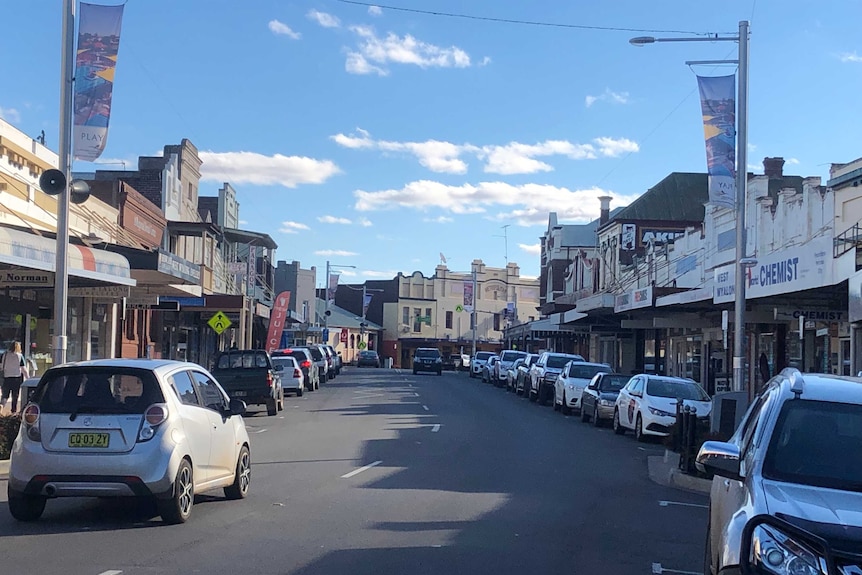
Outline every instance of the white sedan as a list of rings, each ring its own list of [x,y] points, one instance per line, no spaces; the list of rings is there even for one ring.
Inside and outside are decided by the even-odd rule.
[[[638,441],[644,441],[647,436],[667,436],[671,425],[675,424],[678,401],[695,409],[699,419],[708,419],[712,406],[711,399],[701,386],[692,380],[673,377],[641,374],[634,376],[620,392],[615,405],[613,417],[613,432],[622,435],[628,430],[633,430]]]
[[[609,373],[613,371],[608,364],[579,361],[569,361],[555,380],[554,410],[561,410],[564,415],[569,415],[573,409],[580,413],[582,392],[597,373]]]

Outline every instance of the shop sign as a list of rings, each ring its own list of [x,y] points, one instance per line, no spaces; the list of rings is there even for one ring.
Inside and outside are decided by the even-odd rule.
[[[126,309],[149,309],[158,306],[160,300],[158,295],[137,295],[126,298]]]
[[[774,252],[766,256],[757,258],[758,262],[755,266],[745,269],[746,299],[750,299],[799,291],[832,285],[832,248],[831,239],[827,237],[820,237],[801,245]],[[715,269],[714,303],[725,303],[734,301],[735,264],[729,264]]]
[[[163,250],[159,250],[158,255],[158,263],[157,268],[159,272],[179,278],[191,283],[199,284],[201,275],[200,266],[169,252]]]
[[[96,298],[115,299],[128,298],[130,294],[130,288],[127,286],[100,286],[96,287],[90,287],[68,288],[67,293],[69,297],[81,297]]]
[[[781,321],[798,321],[800,317],[804,317],[805,320],[827,322],[840,322],[847,321],[847,312],[844,310],[804,309],[789,309],[775,308],[774,313],[775,319]]]
[[[614,312],[618,313],[634,309],[649,307],[653,306],[653,291],[651,286],[637,289],[630,292],[617,295],[615,299]]]
[[[160,302],[168,301],[177,302],[181,308],[192,307],[205,307],[206,302],[204,297],[184,297],[160,296]]]
[[[149,214],[144,206],[142,207],[132,194],[128,194],[122,206],[121,219],[121,227],[132,235],[143,244],[149,247],[154,247],[160,245],[164,229],[164,220],[159,221],[159,217]]]
[[[34,287],[53,287],[54,283],[54,273],[50,272],[31,270],[22,268],[10,269],[0,271],[0,287],[11,287],[15,288]]]

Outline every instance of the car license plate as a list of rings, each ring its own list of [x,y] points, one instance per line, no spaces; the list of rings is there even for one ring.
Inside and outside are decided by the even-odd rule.
[[[109,445],[110,434],[106,433],[70,433],[68,443],[69,447],[78,448],[107,448]]]
[[[243,397],[247,396],[247,392],[245,391],[235,391],[233,394],[234,397]]]

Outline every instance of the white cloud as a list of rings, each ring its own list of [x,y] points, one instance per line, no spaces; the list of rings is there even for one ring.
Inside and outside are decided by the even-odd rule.
[[[786,163],[790,165],[798,165],[801,163],[799,159],[791,157],[786,160]]]
[[[337,224],[348,225],[352,223],[350,219],[328,215],[327,215],[316,218],[319,222],[329,224]]]
[[[537,184],[514,185],[503,182],[482,182],[477,184],[449,185],[429,180],[413,181],[402,188],[377,191],[356,190],[354,194],[356,201],[354,207],[360,211],[371,211],[401,208],[410,208],[418,210],[441,209],[454,214],[485,213],[493,206],[509,209],[488,215],[489,219],[513,221],[523,226],[542,225],[547,224],[547,214],[552,211],[557,212],[561,220],[589,221],[599,216],[600,206],[598,196],[609,195],[613,198],[612,206],[617,207],[629,204],[637,196],[626,196],[595,187],[581,190],[572,190],[551,185]]]
[[[338,166],[331,161],[299,156],[286,156],[279,154],[269,156],[253,152],[221,152],[203,151],[198,154],[203,162],[201,170],[202,174],[201,179],[207,181],[230,182],[234,184],[275,185],[292,188],[302,184],[320,184],[336,174],[340,173]]]
[[[286,234],[295,234],[300,232],[298,231],[308,230],[310,229],[308,225],[297,222],[291,221],[284,221],[281,225],[279,231]]]
[[[862,55],[857,54],[855,51],[851,53],[843,53],[839,55],[840,61],[846,63],[862,63]]]
[[[336,272],[331,272],[333,273],[337,273],[341,275],[352,277],[354,277],[358,275],[356,271],[348,269],[341,269]]]
[[[597,96],[589,95],[585,96],[585,106],[589,108],[597,101],[605,101],[618,104],[627,104],[629,101],[629,92],[615,92],[607,88],[606,88],[603,94]]]
[[[435,218],[423,218],[423,221],[429,223],[434,223],[445,224],[454,222],[453,218],[446,216],[439,216]]]
[[[399,272],[397,271],[382,271],[366,270],[361,272],[361,275],[366,277],[373,278],[393,278],[397,276]]]
[[[476,146],[468,143],[462,144],[433,140],[422,142],[402,142],[373,139],[368,132],[357,128],[356,132],[347,135],[342,133],[331,136],[332,140],[343,147],[354,149],[374,149],[386,152],[406,153],[415,156],[421,165],[436,173],[463,174],[468,171],[468,165],[460,156],[472,155],[485,162],[483,169],[486,173],[510,175],[548,172],[554,169],[551,165],[536,158],[552,156],[564,156],[573,160],[595,159],[599,157],[617,157],[621,154],[640,151],[637,142],[624,138],[618,139],[607,137],[595,138],[592,143],[584,144],[573,143],[565,140],[547,140],[533,145],[514,142],[504,145],[494,145]]]
[[[325,28],[338,28],[342,24],[336,16],[313,9],[306,14],[308,18],[317,22],[321,26]]]
[[[301,34],[292,30],[288,25],[274,19],[268,23],[268,27],[270,31],[277,35],[285,35],[292,39],[297,40],[301,38]]]
[[[534,244],[518,244],[519,248],[520,248],[525,252],[532,255],[539,255],[541,252],[541,245],[538,243]]]
[[[756,144],[750,143],[748,143],[747,146],[748,151],[751,152],[755,152],[757,149],[758,148]]]
[[[368,219],[363,217],[359,218],[356,222],[357,224],[363,227],[371,227],[375,224]]]
[[[489,56],[485,56],[479,63],[478,66],[483,67],[489,65],[492,61],[492,60]]]
[[[464,50],[456,46],[442,47],[419,40],[409,34],[402,37],[389,31],[385,37],[378,36],[375,30],[369,26],[351,26],[350,30],[358,36],[358,44],[355,49],[348,51],[345,67],[348,73],[388,75],[388,69],[384,67],[389,64],[404,64],[415,65],[421,68],[465,68],[471,65],[470,57]]]
[[[368,7],[368,14],[372,16],[382,16],[383,12],[383,11],[379,6],[375,6],[373,5]]]
[[[246,220],[240,220],[238,221],[239,225],[248,225],[249,222]]]
[[[314,252],[315,255],[322,256],[332,256],[347,257],[360,255],[357,253],[344,250],[319,250]]]
[[[21,116],[19,110],[12,108],[8,108],[0,107],[0,117],[10,123],[17,123],[21,122]]]

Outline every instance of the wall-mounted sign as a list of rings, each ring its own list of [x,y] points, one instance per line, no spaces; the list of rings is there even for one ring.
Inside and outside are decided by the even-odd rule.
[[[54,284],[54,273],[23,268],[14,268],[0,271],[0,287],[11,287],[15,288],[32,287],[52,287]]]
[[[169,252],[160,249],[158,253],[158,261],[157,268],[159,272],[179,278],[191,283],[199,284],[201,276],[200,266]]]
[[[636,249],[637,228],[636,224],[632,223],[622,225],[621,242],[621,249],[625,251],[630,251]]]
[[[639,308],[651,307],[653,304],[653,290],[652,286],[641,288],[626,293],[617,295],[615,299],[614,311],[617,313]]]
[[[685,235],[685,229],[652,229],[642,228],[641,230],[640,241],[642,246],[646,246],[651,242],[655,245],[663,245]]]
[[[805,309],[790,309],[774,308],[774,315],[775,319],[781,321],[798,321],[801,316],[806,320],[826,322],[840,322],[847,321],[847,311],[843,310]]]
[[[66,291],[69,297],[79,297],[100,298],[117,299],[128,298],[130,295],[130,288],[127,286],[100,286],[96,287],[86,287],[70,288]]]

